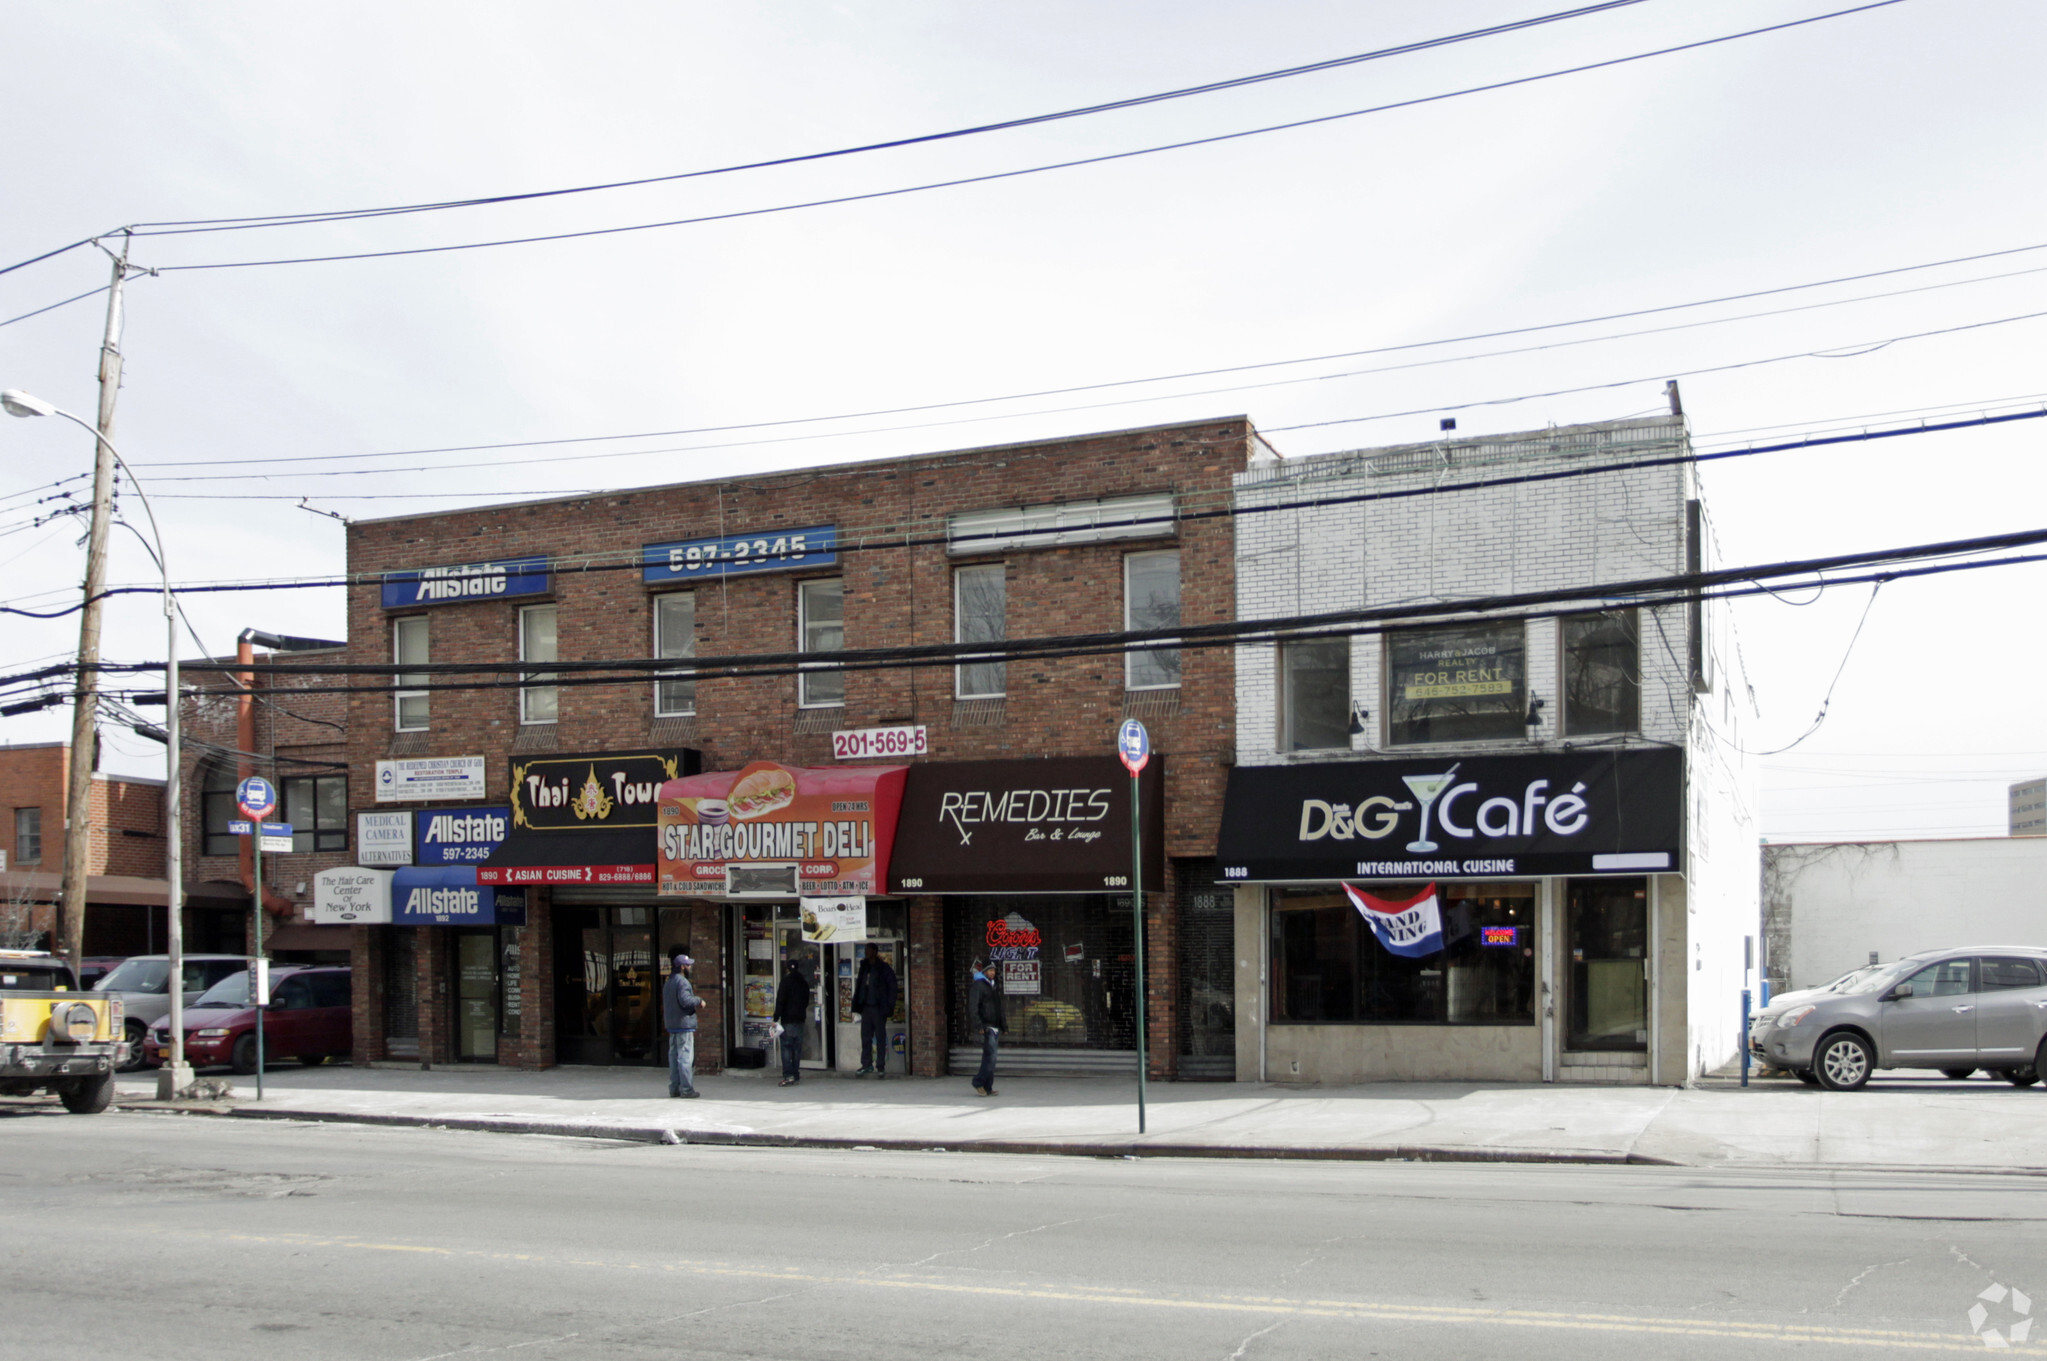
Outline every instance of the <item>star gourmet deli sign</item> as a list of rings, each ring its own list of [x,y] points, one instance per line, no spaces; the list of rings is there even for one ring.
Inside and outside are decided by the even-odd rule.
[[[419,832],[421,850],[430,850],[430,834],[443,834],[451,846],[488,844],[499,829],[498,814],[509,811],[509,826],[486,858],[475,862],[475,881],[482,885],[655,883],[659,791],[666,781],[698,772],[702,755],[692,748],[615,752],[559,753],[511,763],[508,805],[456,811],[462,820],[439,829],[424,821]]]
[[[1234,881],[1322,881],[1364,879],[1474,878],[1672,872],[1681,866],[1685,797],[1682,753],[1664,749],[1647,751],[1587,750],[1514,756],[1438,757],[1236,768],[1230,774],[1218,847],[1220,874]]]
[[[671,781],[659,791],[659,892],[666,895],[731,897],[876,895],[885,892],[907,766],[804,768],[757,761],[741,770],[700,774]]]

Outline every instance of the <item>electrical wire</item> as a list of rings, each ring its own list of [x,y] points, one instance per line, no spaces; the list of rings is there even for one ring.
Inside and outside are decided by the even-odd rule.
[[[107,292],[111,285],[102,285],[96,288],[4,320],[0,320],[0,327],[9,326]]]
[[[893,188],[653,222],[429,246],[249,260],[225,260],[160,266],[162,272],[189,272],[384,259],[593,238],[676,227],[739,220],[794,211],[872,201],[944,189],[1011,180],[1040,173],[1115,163],[1143,156],[1212,145],[1432,104],[1465,96],[1499,91],[1676,54],[1854,15],[1899,4],[1904,0],[1873,0],[1864,4],[1794,20],[1594,62],[1363,108],[1123,151]]]

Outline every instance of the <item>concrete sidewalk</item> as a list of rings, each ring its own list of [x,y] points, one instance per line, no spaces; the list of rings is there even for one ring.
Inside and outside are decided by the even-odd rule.
[[[662,1142],[1146,1155],[1870,1167],[2047,1172],[2047,1092],[1987,1079],[1881,1078],[1860,1093],[1827,1093],[1783,1079],[1742,1088],[1721,1080],[1685,1089],[1458,1083],[1387,1083],[1335,1089],[1251,1084],[1153,1083],[1147,1088],[1147,1134],[1137,1136],[1134,1081],[1102,1078],[1002,1078],[997,1098],[977,1098],[963,1078],[863,1080],[817,1075],[781,1089],[774,1073],[731,1072],[702,1080],[699,1101],[669,1100],[662,1070],[567,1067],[541,1072],[481,1067],[410,1069],[323,1067],[270,1071],[259,1103],[253,1077],[236,1077],[227,1101],[176,1103],[175,1108],[257,1118],[293,1118],[591,1136]],[[116,1101],[127,1110],[157,1109],[153,1075],[119,1080]]]

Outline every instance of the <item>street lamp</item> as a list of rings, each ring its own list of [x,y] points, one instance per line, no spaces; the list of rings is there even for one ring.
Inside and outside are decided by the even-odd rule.
[[[192,1075],[184,1055],[182,942],[180,714],[178,623],[163,543],[152,508],[135,475],[112,444],[96,427],[74,414],[21,390],[0,390],[0,408],[15,417],[59,416],[90,431],[116,464],[125,469],[148,518],[162,578],[162,602],[167,625],[166,698],[167,773],[165,803],[167,838],[167,939],[169,956],[170,1056],[158,1077],[158,1100],[168,1100],[191,1087]],[[96,497],[94,517],[105,516],[106,507]],[[95,608],[94,589],[88,587],[87,609]],[[82,883],[76,911],[83,913],[85,896]],[[75,748],[71,759],[82,759]]]

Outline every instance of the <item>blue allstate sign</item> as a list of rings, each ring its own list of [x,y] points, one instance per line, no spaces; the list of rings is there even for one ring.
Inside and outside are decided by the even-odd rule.
[[[382,579],[382,606],[388,609],[500,599],[541,594],[550,590],[549,558],[542,556],[500,560],[384,573]]]

